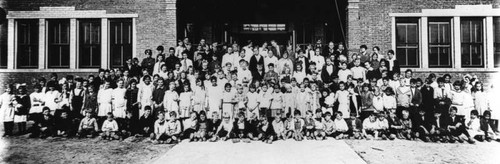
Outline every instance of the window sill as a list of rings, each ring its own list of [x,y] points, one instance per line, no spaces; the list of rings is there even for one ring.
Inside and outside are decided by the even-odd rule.
[[[489,73],[495,73],[500,72],[500,68],[401,68],[401,71],[405,71],[406,69],[410,69],[416,72],[451,72],[449,73],[458,72],[470,72]]]
[[[93,68],[95,69],[0,69],[0,73],[14,73],[31,72],[92,72],[90,73],[94,72],[97,73],[99,69],[97,68]]]

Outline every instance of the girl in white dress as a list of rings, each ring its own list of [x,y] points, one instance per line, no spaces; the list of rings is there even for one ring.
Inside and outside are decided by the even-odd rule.
[[[306,74],[304,70],[303,72],[304,67],[303,69],[301,64],[297,64],[296,66],[296,70],[293,73],[293,78],[295,78],[298,84],[301,84],[306,76]]]
[[[182,118],[186,118],[190,117],[190,114],[192,110],[192,103],[193,97],[194,97],[189,85],[184,85],[183,87],[183,91],[180,95],[179,97],[180,101],[179,103],[180,113],[179,117]]]
[[[217,113],[216,115],[220,118],[222,114],[220,112],[221,106],[222,88],[217,85],[217,80],[215,77],[211,77],[210,80],[212,84],[207,86],[206,88],[207,94],[207,99],[208,105],[207,103],[208,108],[207,113],[211,113],[215,112]],[[209,118],[213,120],[212,115],[208,115]]]
[[[70,109],[70,94],[71,92],[69,88],[68,83],[63,83],[61,86],[61,92],[58,99],[58,106],[56,110],[55,116],[57,117],[61,115],[62,111],[64,110],[66,111]]]
[[[295,105],[298,111],[299,109],[300,113],[306,113],[306,111],[310,110],[310,95],[306,90],[305,84],[300,84],[300,90],[296,95],[296,102],[295,100],[296,105]]]
[[[164,56],[160,54],[158,56],[157,54],[157,59],[155,65],[154,63],[153,71],[152,75],[159,74],[161,70],[160,70],[162,66],[163,65],[165,64],[164,60]]]
[[[99,122],[101,122],[105,120],[108,112],[112,112],[112,93],[113,89],[110,88],[110,82],[108,81],[106,81],[103,86],[105,87],[99,91],[97,96],[98,108],[97,116],[100,118]]]
[[[55,91],[56,84],[52,83],[49,83],[47,87],[48,89],[46,93],[45,94],[44,98],[45,106],[49,108],[50,110],[50,114],[53,115],[55,114],[55,110],[59,107],[58,103],[60,102],[60,92],[56,90]]]
[[[201,79],[196,79],[195,87],[193,89],[193,102],[192,100],[193,106],[193,110],[198,113],[201,111],[205,111],[206,105],[206,97],[207,93]]]
[[[42,112],[42,108],[43,108],[42,104],[44,104],[44,96],[45,94],[41,92],[41,86],[37,84],[37,85],[34,86],[34,92],[30,94],[31,104],[31,108],[29,112],[30,115],[37,114],[41,114]]]
[[[150,76],[147,75],[143,77],[144,82],[138,85],[139,90],[138,91],[137,102],[139,102],[139,116],[142,116],[144,113],[144,108],[147,106],[153,107],[153,94],[154,86],[151,82],[151,76]]]
[[[0,118],[3,123],[4,127],[4,132],[3,136],[8,136],[12,135],[12,131],[14,127],[14,108],[12,102],[12,101],[15,96],[13,92],[14,92],[14,88],[12,85],[8,85],[5,90],[5,92],[1,95],[0,96]]]
[[[477,82],[472,90],[472,96],[473,94],[475,108],[478,112],[481,117],[485,111],[489,109],[489,101],[487,93],[483,91],[483,85],[481,82]]]
[[[220,113],[226,113],[232,118],[234,118],[233,107],[234,109],[235,101],[235,96],[234,92],[231,92],[232,86],[232,85],[228,83],[226,83],[224,87],[224,91],[222,94],[221,100],[222,108],[222,112]]]
[[[341,112],[344,119],[350,117],[350,112],[349,110],[350,106],[349,95],[349,91],[346,90],[346,85],[344,82],[340,82],[339,85],[339,89],[336,93],[336,101],[338,101],[338,111]]]
[[[125,98],[126,90],[124,86],[124,82],[123,80],[119,80],[118,82],[117,80],[117,88],[113,89],[112,93],[112,97],[113,113],[114,117],[118,120],[126,118],[126,107],[127,101]]]
[[[462,116],[464,116],[464,118],[469,118],[470,116],[470,111],[474,109],[474,104],[472,96],[464,91],[465,89],[461,83],[460,81],[455,81],[453,84],[454,89],[452,92],[452,98],[451,96],[452,105],[450,106],[453,106],[457,108],[457,115]]]
[[[176,113],[176,115],[179,115],[179,104],[178,106],[179,97],[178,93],[175,91],[176,85],[174,81],[173,81],[169,83],[169,90],[166,91],[164,96],[163,103],[165,111],[168,113],[172,112],[172,111]],[[168,118],[170,118],[169,116]]]
[[[324,98],[324,106],[322,108],[322,112],[324,115],[327,111],[328,112],[331,114],[333,113],[333,107],[336,99],[335,93],[329,93],[329,91],[325,89],[325,90],[322,91],[322,94]]]

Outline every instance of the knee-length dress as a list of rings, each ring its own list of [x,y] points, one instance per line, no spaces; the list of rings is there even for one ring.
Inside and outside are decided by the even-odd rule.
[[[14,120],[14,109],[12,105],[11,106],[11,101],[14,96],[14,95],[7,93],[2,93],[4,94],[0,95],[0,121],[5,122],[13,122]]]
[[[102,117],[106,116],[108,112],[112,112],[112,89],[102,89],[104,90],[100,90],[97,97],[98,105],[99,103],[98,109],[97,116]]]
[[[178,92],[169,90],[165,92],[163,103],[165,111],[169,113],[172,111],[177,113],[177,116],[179,116],[179,107],[178,103],[179,97]],[[166,117],[169,118],[169,116]]]
[[[205,110],[206,104],[206,96],[207,94],[205,89],[201,87],[197,86],[196,85],[193,89],[193,98],[192,102],[193,106],[193,110],[199,113],[200,111]]]
[[[350,109],[349,111],[350,105],[349,96],[349,92],[345,90],[343,91],[339,91],[341,90],[337,91],[337,100],[339,104],[338,111],[342,113],[343,118],[349,118],[350,116]]]
[[[301,112],[301,116],[305,116],[306,111],[310,110],[310,97],[309,93],[305,92],[300,92],[296,94],[295,105],[298,111],[299,110]]]
[[[180,117],[189,117],[191,111],[190,111],[193,98],[193,92],[189,91],[190,92],[182,92],[179,96],[180,102],[179,100]]]
[[[127,101],[125,98],[126,90],[125,88],[114,88],[112,92],[112,101],[113,111],[113,115],[118,118],[124,118],[126,117]]]

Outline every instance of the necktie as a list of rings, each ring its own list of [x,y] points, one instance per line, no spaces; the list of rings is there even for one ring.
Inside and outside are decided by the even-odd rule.
[[[187,63],[186,59],[184,59],[183,70],[186,71],[187,69]]]

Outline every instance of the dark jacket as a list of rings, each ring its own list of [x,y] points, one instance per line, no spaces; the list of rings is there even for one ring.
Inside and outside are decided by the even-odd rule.
[[[323,66],[321,73],[321,78],[324,83],[329,84],[327,83],[332,83],[335,76],[338,76],[338,69],[334,64],[333,66],[333,70],[331,74],[328,73],[327,69],[327,65]]]

